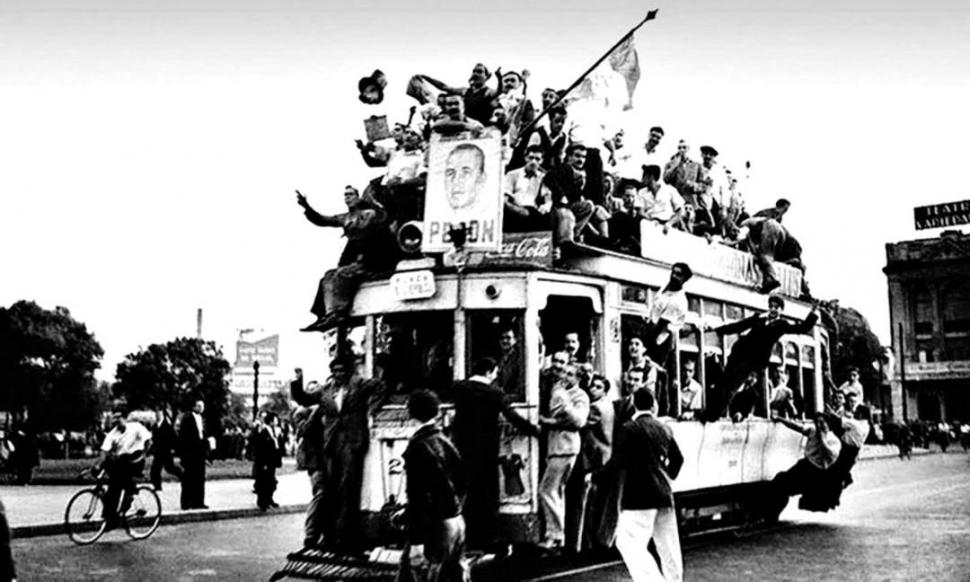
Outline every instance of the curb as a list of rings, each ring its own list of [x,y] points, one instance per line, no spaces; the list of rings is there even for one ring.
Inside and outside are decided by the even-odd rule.
[[[190,523],[260,517],[274,515],[298,513],[305,512],[308,504],[290,504],[265,512],[255,507],[211,510],[197,510],[183,511],[167,514],[163,512],[159,525],[176,525],[184,523]],[[11,527],[11,539],[19,539],[58,535],[66,535],[63,522],[52,524],[42,524]]]

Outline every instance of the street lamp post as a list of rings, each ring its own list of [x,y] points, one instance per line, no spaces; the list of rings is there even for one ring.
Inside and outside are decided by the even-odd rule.
[[[258,387],[259,383],[259,373],[260,365],[258,361],[254,361],[253,366],[254,373],[253,392],[253,421],[257,420],[258,406],[258,399],[259,391]]]

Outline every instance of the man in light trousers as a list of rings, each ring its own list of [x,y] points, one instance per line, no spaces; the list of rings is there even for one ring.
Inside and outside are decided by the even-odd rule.
[[[683,457],[669,427],[655,417],[656,403],[653,394],[641,388],[632,395],[637,412],[632,419],[624,424],[618,434],[611,463],[616,463],[625,474],[621,504],[621,510],[617,526],[616,545],[634,582],[651,582],[655,581],[680,582],[683,578],[683,565],[671,482],[678,474],[683,463]],[[647,548],[652,538],[656,547],[659,564]]]

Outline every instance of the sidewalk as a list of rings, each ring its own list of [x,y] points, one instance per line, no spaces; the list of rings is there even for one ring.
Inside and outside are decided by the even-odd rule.
[[[63,533],[64,511],[71,496],[83,487],[76,485],[47,485],[15,486],[0,486],[0,497],[6,507],[8,520],[14,539]],[[162,523],[166,524],[224,519],[264,515],[256,506],[256,496],[252,491],[253,479],[222,479],[206,481],[206,503],[210,509],[184,511],[180,509],[180,485],[176,482],[163,482],[163,491],[159,492],[162,505]],[[275,500],[282,507],[268,511],[267,514],[303,512],[310,498],[310,483],[304,471],[279,476]]]

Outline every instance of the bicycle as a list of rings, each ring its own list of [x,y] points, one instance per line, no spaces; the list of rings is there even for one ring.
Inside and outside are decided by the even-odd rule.
[[[88,474],[93,475],[96,481],[94,485],[83,488],[72,496],[67,505],[64,518],[65,529],[69,538],[78,545],[88,545],[97,541],[106,532],[106,523],[103,517],[103,499],[107,492],[106,470],[102,469],[95,471],[93,468],[82,472],[80,476]],[[135,487],[134,493],[129,496],[127,492],[119,497],[119,519],[128,536],[136,540],[146,539],[157,530],[161,519],[161,503],[157,494],[151,486],[140,484]],[[120,511],[127,504],[127,510]]]

